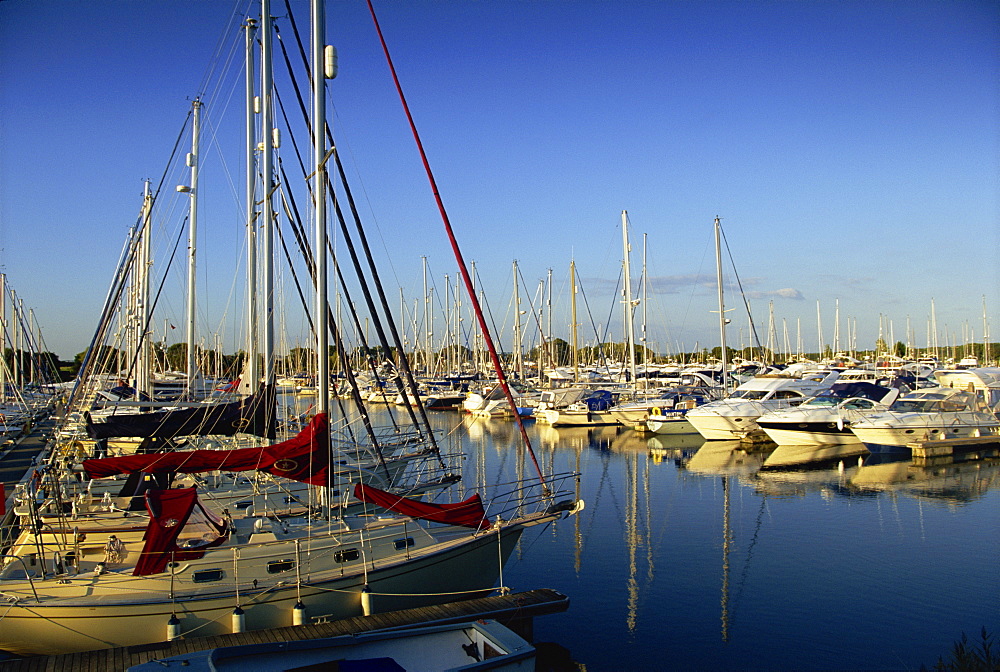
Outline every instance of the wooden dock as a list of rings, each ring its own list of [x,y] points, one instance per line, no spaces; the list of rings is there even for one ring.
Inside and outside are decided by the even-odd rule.
[[[532,619],[536,616],[564,612],[569,606],[569,597],[551,589],[539,589],[501,596],[492,596],[432,606],[351,618],[324,623],[197,638],[52,656],[36,656],[0,662],[0,672],[124,672],[128,667],[156,659],[218,647],[293,641],[333,637],[354,633],[466,622],[489,618],[506,625],[530,642],[532,638]]]
[[[1000,436],[992,435],[979,437],[919,441],[908,444],[915,462],[935,463],[942,461],[950,461],[958,456],[964,459],[974,459],[976,452],[985,457],[991,457],[1000,455]]]

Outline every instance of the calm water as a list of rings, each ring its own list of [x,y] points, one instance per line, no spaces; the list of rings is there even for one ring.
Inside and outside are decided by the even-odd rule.
[[[582,514],[540,531],[529,529],[504,573],[504,583],[515,591],[546,587],[565,593],[572,601],[568,612],[535,619],[535,640],[558,642],[589,670],[718,669],[917,669],[947,655],[964,630],[975,641],[982,626],[1000,634],[1000,460],[931,469],[913,469],[906,463],[799,472],[757,473],[764,454],[747,454],[731,442],[672,444],[619,428],[559,429],[529,423],[529,437],[546,471],[581,471],[580,495],[587,503]],[[447,433],[443,446],[464,449],[466,483],[507,481],[532,469],[515,445],[515,426],[508,421],[478,420],[453,413],[433,413],[432,422]]]

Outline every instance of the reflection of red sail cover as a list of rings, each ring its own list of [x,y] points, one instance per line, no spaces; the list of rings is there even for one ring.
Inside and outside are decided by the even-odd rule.
[[[163,572],[169,561],[191,560],[203,557],[207,548],[222,544],[226,539],[227,528],[224,521],[206,511],[198,501],[196,489],[190,488],[148,491],[146,495],[146,503],[150,516],[150,521],[144,536],[144,546],[133,573],[136,577]],[[176,541],[183,531],[186,538],[180,546]]]
[[[317,414],[299,434],[289,440],[266,447],[229,450],[194,450],[85,460],[82,466],[91,479],[138,472],[165,472],[194,473],[219,470],[224,471],[260,470],[279,476],[315,485],[326,485],[330,456],[330,447],[327,414]]]
[[[490,527],[491,523],[486,515],[480,495],[476,493],[462,502],[450,504],[437,504],[409,499],[359,483],[355,485],[354,496],[361,501],[372,503],[392,511],[413,517],[442,523],[459,525],[482,530]]]

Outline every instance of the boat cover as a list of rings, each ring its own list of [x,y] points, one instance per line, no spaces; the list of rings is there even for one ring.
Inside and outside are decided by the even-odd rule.
[[[438,504],[410,499],[372,487],[359,482],[355,485],[354,496],[358,499],[410,517],[448,524],[452,524],[482,530],[490,527],[491,523],[486,515],[480,495],[476,493],[462,502]]]
[[[150,515],[150,521],[144,536],[144,546],[133,573],[136,577],[163,572],[169,562],[196,559],[203,557],[207,549],[221,544],[226,540],[227,528],[225,521],[204,509],[198,501],[196,487],[165,490],[153,490],[146,493],[146,505]]]
[[[196,473],[219,470],[231,472],[257,470],[298,481],[320,486],[327,485],[327,477],[330,460],[330,440],[327,414],[316,414],[304,429],[291,439],[265,447],[227,450],[198,450],[134,455],[86,460],[81,464],[90,478],[102,478],[121,474],[163,472]]]
[[[238,401],[200,407],[145,413],[114,414],[99,422],[94,422],[89,413],[85,416],[88,436],[96,440],[120,437],[146,437],[167,439],[179,436],[202,435],[222,435],[231,436],[237,433],[247,433],[259,436],[274,436],[275,414],[275,396],[273,388],[263,387],[255,394]]]
[[[846,383],[834,383],[829,390],[816,396],[825,396],[846,399],[854,397],[860,397],[878,402],[887,396],[893,388],[862,381]]]

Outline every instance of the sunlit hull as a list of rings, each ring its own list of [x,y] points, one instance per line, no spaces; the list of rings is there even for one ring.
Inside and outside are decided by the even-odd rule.
[[[183,564],[176,572],[207,568],[224,571],[229,585],[175,593],[176,599],[170,599],[172,585],[169,573],[146,577],[134,577],[127,573],[109,572],[99,576],[92,572],[76,575],[36,582],[37,602],[27,581],[1,581],[0,587],[6,595],[17,598],[0,621],[0,649],[21,655],[54,654],[165,641],[171,616],[178,618],[181,636],[209,636],[233,632],[232,615],[238,605],[243,611],[247,631],[293,625],[293,610],[300,597],[309,619],[334,619],[362,615],[362,590],[367,582],[376,612],[401,609],[471,597],[491,589],[498,578],[500,561],[506,561],[524,528],[515,524],[503,529],[499,545],[496,531],[470,535],[382,560],[335,564],[331,554],[342,545],[317,542],[303,540],[300,548],[284,543],[240,548],[244,561],[258,554],[258,569],[276,559],[302,558],[302,583],[297,588],[295,572],[254,576],[249,568],[239,575],[239,599],[233,588],[233,553],[222,549],[213,557]]]

